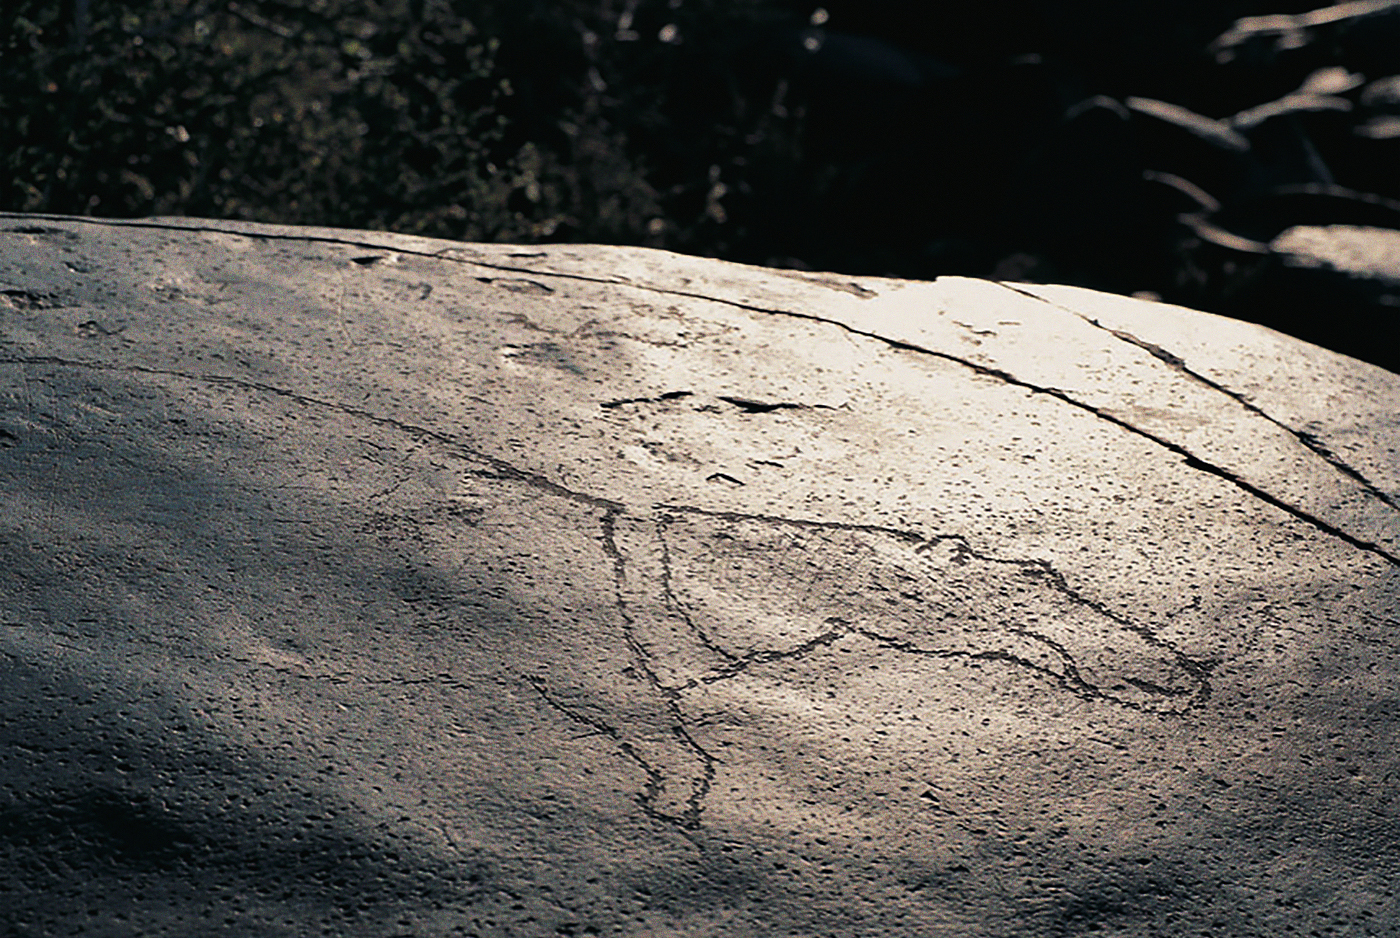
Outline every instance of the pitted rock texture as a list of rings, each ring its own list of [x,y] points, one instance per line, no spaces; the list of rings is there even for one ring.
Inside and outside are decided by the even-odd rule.
[[[385,234],[172,219],[129,222],[0,215],[0,825],[0,917],[7,934],[447,935],[1389,935],[1400,929],[1400,746],[1400,377],[1244,323],[1083,290],[950,279],[921,283],[771,271],[638,249],[468,245]]]

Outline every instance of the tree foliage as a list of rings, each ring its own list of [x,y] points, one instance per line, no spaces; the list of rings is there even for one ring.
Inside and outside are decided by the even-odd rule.
[[[11,12],[0,70],[0,125],[6,133],[4,209],[121,216],[170,214],[390,229],[465,239],[531,240],[557,238],[700,244],[706,221],[722,221],[716,160],[731,164],[744,135],[763,134],[773,116],[753,114],[745,90],[731,86],[733,75],[674,52],[686,39],[758,19],[761,11],[696,2],[658,26],[646,12],[620,13],[607,3],[499,4],[469,0],[159,0],[153,3],[82,0],[68,7],[30,0]],[[636,42],[634,26],[668,34],[665,41]]]

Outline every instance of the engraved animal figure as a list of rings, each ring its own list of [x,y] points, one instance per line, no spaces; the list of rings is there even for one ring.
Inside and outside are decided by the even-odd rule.
[[[1180,712],[1205,697],[1207,669],[1147,631],[1076,593],[1047,562],[994,557],[973,549],[962,536],[924,537],[892,529],[669,508],[650,518],[616,514],[606,527],[618,565],[619,602],[634,652],[658,690],[667,696],[678,722],[630,741],[645,764],[660,769],[649,789],[650,809],[665,817],[695,822],[713,771],[713,761],[685,732],[677,702],[688,688],[727,679],[756,664],[800,655],[852,635],[908,654],[1002,660],[1044,675],[1073,693],[1147,711]]]

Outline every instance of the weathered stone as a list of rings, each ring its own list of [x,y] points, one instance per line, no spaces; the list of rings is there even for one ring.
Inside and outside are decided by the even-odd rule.
[[[923,283],[771,271],[638,249],[467,245],[385,234],[177,220],[121,222],[0,215],[0,666],[4,673],[0,795],[6,922],[12,933],[634,935],[1388,934],[1400,923],[1400,746],[1400,377],[1245,323],[1084,290],[946,279]]]
[[[1374,281],[1380,286],[1395,288],[1400,285],[1400,230],[1339,225],[1335,226],[1299,226],[1288,229],[1272,242],[1271,248],[1293,267],[1328,269],[1351,278]]]

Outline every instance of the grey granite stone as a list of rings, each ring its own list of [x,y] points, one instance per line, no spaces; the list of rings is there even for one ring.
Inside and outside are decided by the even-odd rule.
[[[1400,922],[1400,377],[1243,322],[1084,290],[947,279],[923,283],[775,271],[624,247],[468,245],[387,234],[169,219],[130,222],[0,215],[0,918],[9,934],[902,936],[1394,934]]]

